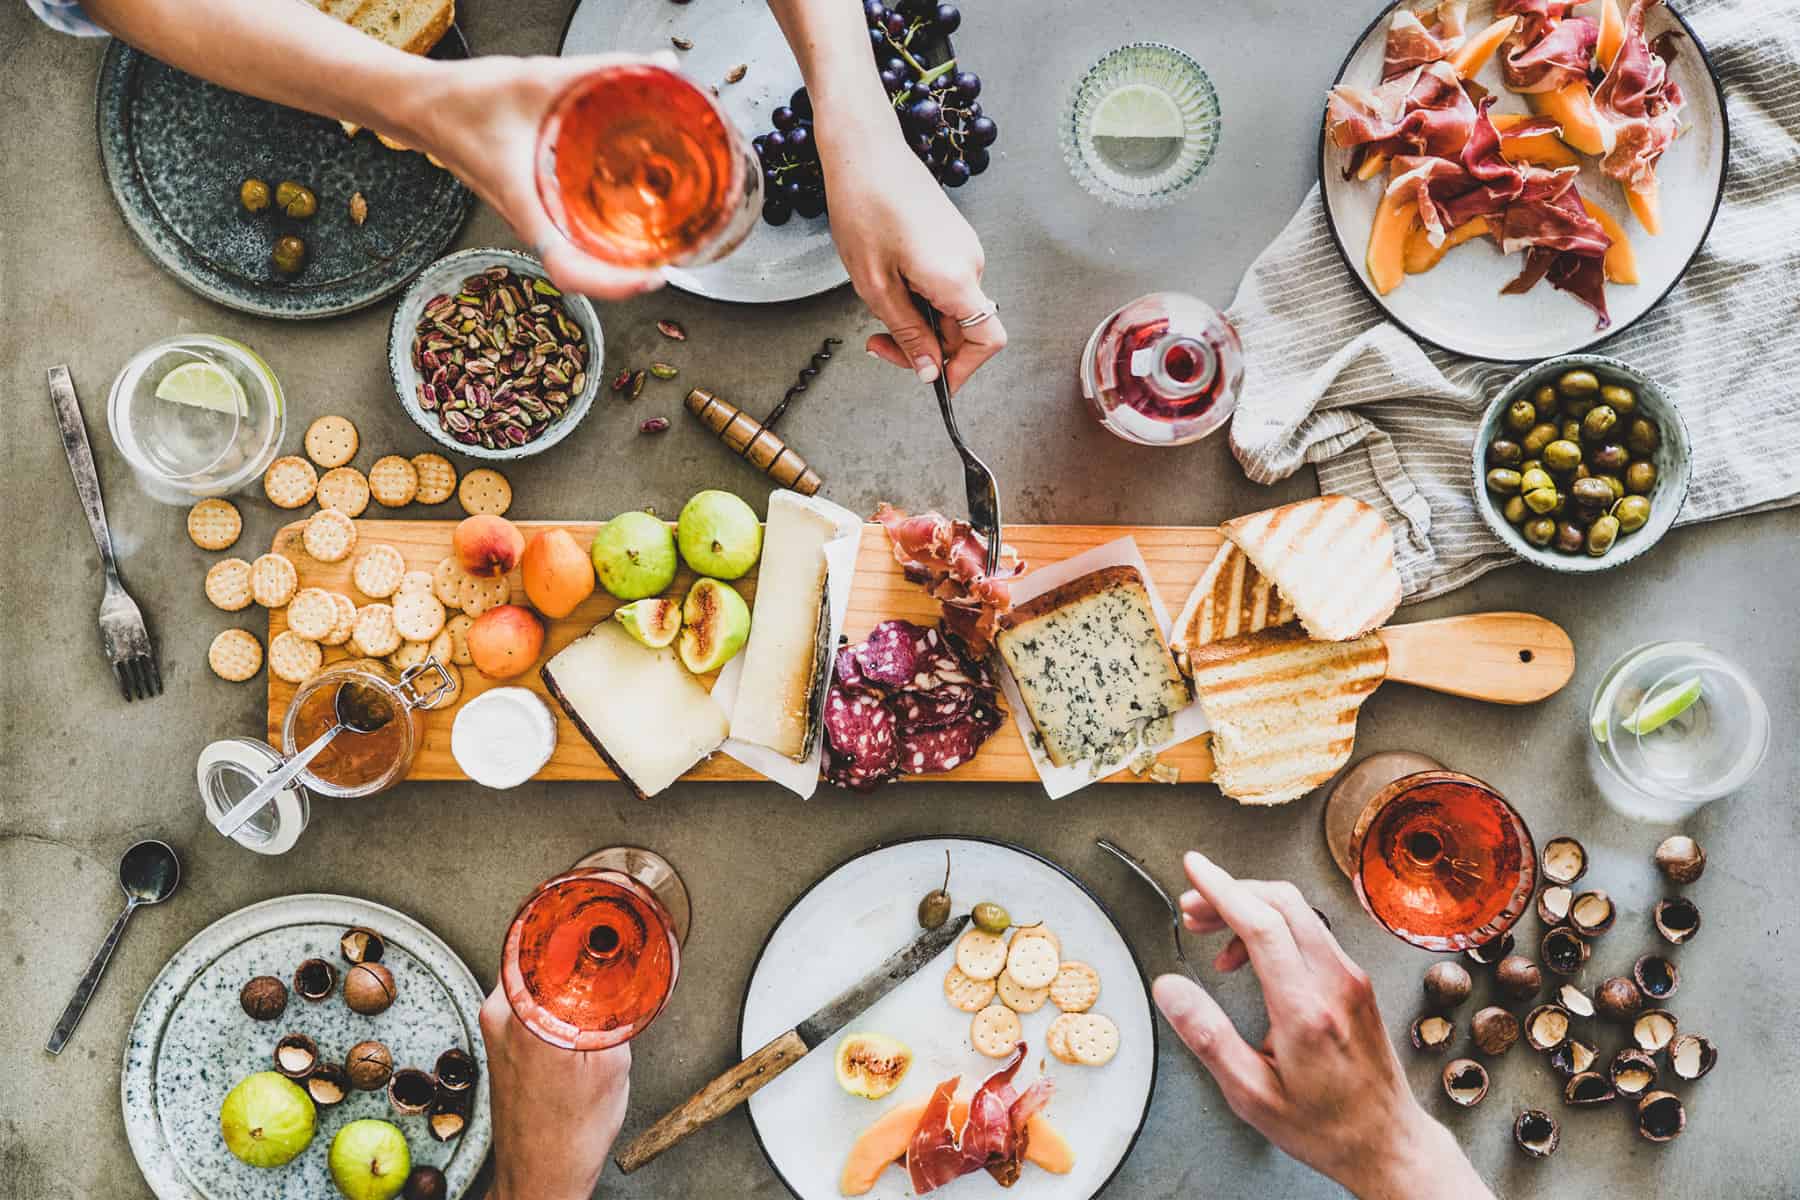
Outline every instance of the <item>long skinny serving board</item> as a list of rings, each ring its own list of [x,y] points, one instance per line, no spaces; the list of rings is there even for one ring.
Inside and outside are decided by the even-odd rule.
[[[1135,538],[1166,606],[1177,611],[1221,543],[1214,527],[1008,526],[1004,538],[1033,570],[1128,535]],[[389,543],[403,555],[408,569],[430,571],[450,552],[455,522],[440,520],[358,520],[358,548],[341,563],[321,563],[307,555],[301,545],[302,520],[281,528],[271,548],[295,562],[301,585],[341,591],[359,604],[372,602],[349,582],[356,553],[374,543]],[[879,621],[897,618],[932,626],[938,620],[939,604],[903,575],[880,525],[865,525],[844,633],[854,642],[862,639]],[[417,780],[466,779],[450,752],[450,735],[456,709],[488,688],[508,684],[528,687],[544,696],[553,712],[561,712],[547,695],[535,668],[517,679],[493,682],[471,667],[462,667],[463,694],[457,706],[427,713],[423,743],[406,778]],[[924,780],[1036,782],[1038,778],[1016,725],[1008,719],[968,764]],[[537,779],[575,781],[617,779],[569,720],[558,720],[558,748]],[[569,617],[548,622],[543,662],[605,618],[620,603],[599,589]],[[1209,739],[1201,737],[1164,752],[1160,760],[1179,769],[1182,782],[1210,780],[1213,768]],[[684,777],[691,780],[754,780],[762,777],[723,753],[715,753]],[[270,744],[281,745],[281,723],[297,686],[268,675],[268,727]],[[527,538],[539,528],[565,527],[586,550],[600,522],[519,522]],[[269,611],[269,639],[286,628],[284,608]],[[736,584],[747,600],[754,601],[755,572]],[[670,591],[683,596],[693,578],[684,568]],[[526,602],[517,570],[510,578],[514,603]],[[327,666],[348,656],[339,648],[326,648]],[[1143,782],[1124,769],[1109,781]]]

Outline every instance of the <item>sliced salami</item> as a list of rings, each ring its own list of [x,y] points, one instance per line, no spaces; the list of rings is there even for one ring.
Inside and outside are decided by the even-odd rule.
[[[827,697],[824,724],[832,749],[859,771],[874,771],[889,768],[893,760],[896,741],[896,728],[892,714],[886,709],[880,697],[870,692],[832,688]]]
[[[918,657],[915,646],[920,634],[932,632],[906,621],[890,620],[875,626],[866,640],[854,649],[856,662],[863,676],[869,681],[898,689],[907,686],[915,674]]]
[[[864,677],[856,657],[857,646],[846,645],[839,648],[836,655],[834,667],[834,675],[836,683],[848,689],[869,689],[871,685]]]
[[[970,684],[943,684],[930,691],[901,691],[888,698],[888,706],[902,728],[928,729],[947,726],[968,713],[980,696],[978,689]]]
[[[904,774],[915,775],[949,771],[970,760],[991,732],[971,716],[942,728],[932,729],[910,729],[901,733],[898,742],[897,753],[899,768]]]

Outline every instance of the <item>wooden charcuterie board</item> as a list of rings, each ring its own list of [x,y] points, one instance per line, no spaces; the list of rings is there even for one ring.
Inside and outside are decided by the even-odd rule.
[[[1032,569],[1064,559],[1129,534],[1135,538],[1166,607],[1177,612],[1221,541],[1214,527],[1027,526],[1008,526],[1004,538]],[[844,633],[856,642],[881,620],[899,618],[931,626],[938,620],[938,605],[918,586],[908,581],[893,556],[881,525],[865,525]],[[408,569],[430,571],[450,552],[455,520],[358,520],[358,551],[373,543],[389,543],[403,555]],[[463,696],[456,707],[426,713],[425,737],[407,778],[415,780],[466,779],[450,752],[450,735],[456,708],[490,687],[504,685],[463,666]],[[972,760],[948,773],[923,777],[928,780],[1034,782],[1038,779],[1016,724],[1009,718]],[[290,558],[298,569],[300,587],[317,586],[343,592],[359,604],[371,602],[349,582],[355,553],[340,563],[321,563],[306,554],[300,542],[304,522],[294,522],[277,532],[272,549]],[[537,779],[575,781],[617,779],[569,721],[559,719],[557,751]],[[605,617],[619,604],[601,589],[567,618],[548,622],[545,661]],[[1182,782],[1210,780],[1212,764],[1208,738],[1200,737],[1163,753],[1160,760],[1179,769]],[[691,780],[754,780],[761,777],[725,754],[715,753],[684,777]],[[268,740],[279,747],[283,717],[297,686],[268,675]],[[535,529],[562,526],[586,549],[601,522],[519,522],[528,539]],[[549,699],[535,669],[506,683],[528,687]],[[285,609],[269,611],[269,639],[286,628]],[[755,572],[736,583],[748,601],[754,599]],[[693,579],[684,568],[670,592],[683,595]],[[514,603],[525,603],[517,571],[511,576]],[[342,648],[326,648],[326,665],[347,657]],[[1142,782],[1123,769],[1109,781]]]

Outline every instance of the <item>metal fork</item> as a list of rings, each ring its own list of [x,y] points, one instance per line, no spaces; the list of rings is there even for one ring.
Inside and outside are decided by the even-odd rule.
[[[104,649],[125,700],[144,699],[162,693],[162,683],[154,649],[140,609],[126,591],[120,579],[87,431],[67,366],[58,364],[47,371],[51,400],[77,492],[98,547],[105,577],[105,590],[98,618]]]
[[[986,537],[987,552],[985,570],[990,575],[998,570],[1001,553],[1001,509],[996,480],[992,472],[964,441],[957,426],[945,373],[940,371],[933,385],[947,432],[962,461],[970,520]],[[915,302],[926,318],[934,337],[942,344],[939,315],[929,303],[915,295]]]
[[[1103,838],[1095,840],[1098,846],[1116,857],[1158,894],[1169,910],[1172,928],[1175,957],[1186,974],[1198,985],[1201,981],[1186,956],[1182,935],[1182,920],[1178,906],[1162,886],[1140,863],[1136,858],[1109,840]]]

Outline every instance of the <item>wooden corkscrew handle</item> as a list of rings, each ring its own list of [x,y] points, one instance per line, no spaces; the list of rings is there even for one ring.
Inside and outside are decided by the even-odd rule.
[[[687,395],[685,407],[736,453],[779,484],[809,496],[816,494],[822,485],[822,478],[771,429],[733,404],[703,389],[695,388]]]

